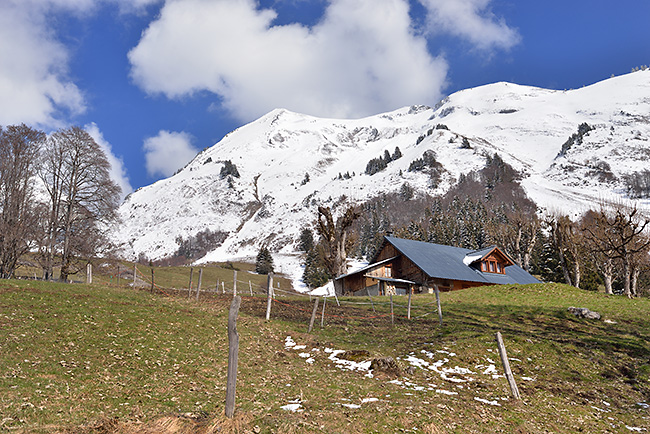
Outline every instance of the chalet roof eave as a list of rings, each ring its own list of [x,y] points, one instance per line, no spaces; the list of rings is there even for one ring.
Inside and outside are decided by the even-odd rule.
[[[338,280],[349,276],[354,275],[361,273],[378,266],[382,265],[395,259],[399,256],[395,256],[390,258],[383,260],[379,262],[372,262],[366,266],[360,269],[350,273],[344,274],[346,275],[341,275],[333,279],[334,280]]]
[[[364,275],[364,277],[386,282],[393,283],[404,283],[414,285],[418,285],[418,283],[408,280],[383,277],[374,276],[370,275]]]

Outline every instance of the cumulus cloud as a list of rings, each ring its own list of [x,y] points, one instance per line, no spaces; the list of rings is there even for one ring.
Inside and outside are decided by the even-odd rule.
[[[143,147],[145,154],[146,168],[149,175],[154,176],[161,175],[165,177],[169,177],[191,160],[199,151],[191,145],[192,138],[191,135],[185,132],[173,132],[162,130],[156,136],[145,139]]]
[[[138,44],[129,54],[134,82],[149,93],[162,93],[171,98],[177,98],[206,90],[219,95],[223,106],[239,119],[246,121],[279,107],[321,116],[342,117],[363,116],[416,103],[433,103],[439,99],[445,84],[448,66],[444,59],[430,54],[424,37],[412,28],[407,0],[330,0],[321,21],[312,27],[297,24],[274,26],[275,12],[270,9],[258,9],[254,0],[169,0],[162,9],[158,19],[149,25]]]
[[[94,122],[85,126],[84,128],[90,135],[105,153],[111,166],[110,174],[111,178],[122,188],[121,197],[122,199],[132,192],[133,190],[127,175],[127,172],[122,159],[118,157],[113,153],[111,144],[105,140],[102,133],[99,128]]]
[[[509,27],[503,19],[498,19],[489,9],[490,0],[419,0],[421,4],[428,10],[429,31],[434,32],[443,32],[467,39],[477,48],[483,50],[490,50],[495,48],[508,49],[520,42],[520,35],[516,30]]]
[[[85,103],[82,93],[67,76],[68,53],[65,47],[55,39],[48,29],[44,15],[27,7],[22,3],[9,2],[0,2],[0,124],[12,124],[22,122],[34,125],[58,126],[61,112],[76,114],[85,111]]]
[[[163,0],[0,0],[0,124],[13,124],[21,122],[32,125],[53,128],[65,126],[65,119],[83,113],[86,108],[86,100],[82,92],[68,75],[68,65],[70,54],[65,46],[57,37],[51,26],[51,14],[58,12],[70,13],[79,16],[90,14],[103,4],[116,4],[122,12],[141,12],[145,7]]]

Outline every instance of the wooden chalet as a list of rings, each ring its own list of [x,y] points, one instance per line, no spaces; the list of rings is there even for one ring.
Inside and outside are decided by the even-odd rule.
[[[337,294],[372,295],[403,295],[410,291],[430,293],[436,288],[443,292],[493,284],[518,284],[541,283],[537,279],[517,265],[501,250],[495,246],[475,251],[462,248],[386,236],[381,247],[369,265],[360,270],[335,278],[334,285]]]

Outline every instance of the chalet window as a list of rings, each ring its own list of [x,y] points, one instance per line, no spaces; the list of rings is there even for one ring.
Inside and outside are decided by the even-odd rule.
[[[481,262],[481,271],[484,272],[497,273],[501,274],[505,274],[505,270],[502,264],[499,262],[492,260],[486,260]]]
[[[385,268],[385,277],[392,277],[392,264],[387,264]]]

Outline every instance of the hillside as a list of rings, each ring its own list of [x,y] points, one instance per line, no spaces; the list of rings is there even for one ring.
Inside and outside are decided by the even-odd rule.
[[[273,305],[271,321],[265,322],[266,297],[243,297],[238,323],[240,346],[236,411],[234,421],[223,418],[228,346],[226,325],[231,295],[214,295],[199,301],[163,297],[139,291],[111,287],[2,280],[0,286],[0,430],[9,432],[118,433],[301,433],[305,432],[544,433],[629,433],[650,430],[649,300],[612,297],[555,284],[474,288],[441,295],[444,325],[440,328],[430,294],[413,297],[413,320],[406,320],[404,297],[395,297],[395,325],[391,325],[388,298],[373,298],[374,309],[365,298],[342,299],[340,308],[331,299],[326,302],[324,328],[320,328],[320,307],[314,332],[306,333],[312,305],[307,297],[280,297]],[[522,402],[511,400],[494,339],[496,330],[502,332]],[[389,356],[397,361],[399,372],[370,371],[370,359]],[[569,306],[588,307],[604,315],[601,321],[580,320],[566,311]]]
[[[277,255],[282,272],[300,276],[300,271],[294,255],[300,229],[314,220],[318,204],[336,208],[339,204],[364,202],[382,192],[397,191],[405,182],[420,191],[436,194],[445,192],[461,174],[484,166],[486,154],[498,153],[504,161],[523,173],[522,184],[530,197],[542,207],[574,214],[605,200],[625,200],[624,175],[643,171],[650,154],[650,71],[639,71],[575,90],[557,91],[505,83],[498,83],[457,92],[433,107],[415,106],[357,120],[322,119],[278,109],[230,133],[218,143],[202,152],[176,175],[140,189],[129,196],[119,210],[123,220],[112,236],[126,257],[135,258],[141,253],[154,260],[173,254],[178,249],[177,237],[186,238],[206,229],[221,233],[226,241],[201,261],[221,261],[254,256],[261,244],[268,244]],[[409,172],[410,164],[430,149],[442,167],[439,179],[434,180],[425,172]],[[372,175],[365,174],[367,163],[388,153],[393,156],[397,146],[403,157],[387,164],[385,169]],[[239,177],[224,172],[228,160],[236,167]],[[577,138],[579,125],[587,123],[590,130]]]

